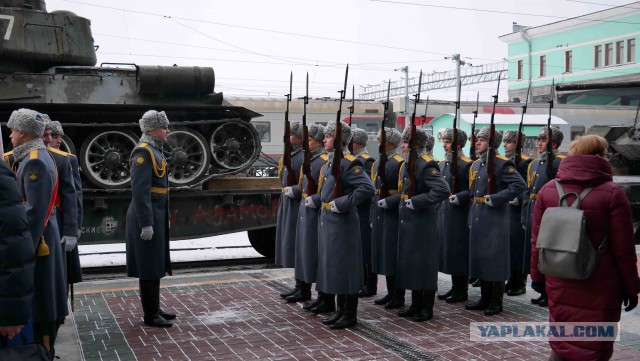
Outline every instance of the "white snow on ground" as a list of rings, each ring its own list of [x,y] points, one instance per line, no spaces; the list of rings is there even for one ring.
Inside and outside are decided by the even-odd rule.
[[[186,262],[191,261],[216,260],[263,257],[253,249],[248,239],[247,232],[239,232],[224,235],[211,237],[177,241],[171,241],[170,244],[172,262]],[[93,267],[126,265],[125,243],[116,243],[114,244],[79,245],[80,261],[83,268]]]

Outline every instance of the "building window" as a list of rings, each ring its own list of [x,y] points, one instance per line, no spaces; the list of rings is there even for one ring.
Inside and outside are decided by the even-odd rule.
[[[523,78],[523,60],[519,60],[517,63],[517,78],[518,80],[522,80]]]
[[[635,62],[635,39],[628,39],[627,42],[627,61],[628,63]]]
[[[620,64],[624,63],[624,41],[619,41],[617,42],[616,43],[616,64],[620,65]]]
[[[602,55],[602,46],[600,45],[596,45],[594,49],[594,67],[597,68],[601,67],[602,65],[601,61]]]
[[[565,54],[565,72],[568,73],[572,72],[572,51],[566,51]]]
[[[542,55],[544,56],[540,56],[540,63],[539,76],[542,77],[546,76],[546,55]]]
[[[611,43],[607,43],[609,44],[605,44],[605,53],[604,66],[607,66],[612,65],[613,59],[613,44]]]

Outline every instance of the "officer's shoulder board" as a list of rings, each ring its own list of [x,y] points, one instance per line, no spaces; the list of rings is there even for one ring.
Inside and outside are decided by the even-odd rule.
[[[502,155],[497,154],[496,157],[497,158],[505,161],[510,160]]]
[[[47,148],[47,149],[49,152],[57,154],[63,156],[67,156],[71,154],[66,152],[65,152],[55,148]]]
[[[427,162],[436,161],[433,158],[425,154],[424,153],[421,157]]]
[[[12,166],[10,156],[13,155],[13,150],[9,151],[4,153],[4,158],[5,162],[11,166]]]
[[[461,156],[460,159],[466,163],[469,163],[473,161],[469,158],[464,156]]]
[[[521,155],[521,159],[524,160],[528,160],[531,158],[525,155]]]
[[[353,155],[349,154],[345,154],[343,158],[351,162],[355,160],[356,159]]]
[[[368,154],[364,153],[359,155],[361,156],[360,157],[364,158],[365,159],[369,159],[370,157]]]
[[[324,160],[324,161],[328,161],[329,157],[328,155],[323,153],[324,154],[320,154],[320,158]]]
[[[405,161],[404,160],[402,157],[397,154],[396,153],[393,157],[393,159],[400,163],[401,162]]]
[[[8,156],[13,155],[14,151],[12,149],[11,151],[5,152],[4,153],[5,156]]]
[[[34,159],[38,158],[38,153],[39,155],[38,149],[34,149],[29,152],[29,159]]]
[[[557,154],[559,155],[556,155],[556,158],[562,159],[566,158],[566,156],[561,154]]]

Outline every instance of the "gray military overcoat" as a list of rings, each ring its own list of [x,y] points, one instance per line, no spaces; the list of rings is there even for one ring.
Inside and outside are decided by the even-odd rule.
[[[78,161],[77,157],[70,153],[70,160],[74,178],[76,193],[77,213],[77,226],[80,231],[82,229],[83,215],[83,205],[82,184],[79,172]],[[67,279],[68,283],[77,283],[82,282],[82,273],[79,255],[78,247],[75,247],[71,252],[67,252],[67,260],[68,264],[67,275]]]
[[[517,196],[517,204],[509,204],[510,232],[510,254],[511,270],[519,272],[523,269],[524,256],[531,253],[525,251],[525,232],[521,224],[522,207],[524,202],[524,196],[526,190]],[[527,175],[527,170],[532,159],[524,155],[523,155],[520,162],[517,167],[518,172],[526,181]]]
[[[295,265],[295,244],[296,230],[301,193],[297,192],[292,198],[284,194],[284,188],[287,187],[287,178],[288,172],[281,159],[278,173],[283,191],[280,196],[280,201],[278,206],[276,230],[276,237],[275,264],[288,268],[293,268]],[[292,153],[291,160],[292,168],[294,172],[294,184],[290,184],[297,191],[297,182],[299,181],[300,171],[304,154],[300,149]]]
[[[371,200],[363,202],[357,206],[359,216],[362,245],[363,259],[363,264],[371,264],[371,233],[370,216]],[[369,177],[371,178],[372,167],[375,161],[369,154],[364,153],[357,156],[364,165],[364,169]]]

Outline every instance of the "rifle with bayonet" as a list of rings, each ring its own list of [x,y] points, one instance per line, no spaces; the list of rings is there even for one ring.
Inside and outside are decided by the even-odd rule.
[[[290,132],[289,110],[290,104],[292,97],[292,71],[290,77],[290,89],[289,94],[285,95],[287,99],[285,115],[284,130],[283,143],[284,141],[283,165],[287,172],[286,186],[293,186],[296,182],[295,175],[294,171],[292,167],[292,163],[291,159],[292,155],[293,147],[290,140],[291,130]]]
[[[514,160],[516,168],[516,170],[522,158],[522,150],[524,141],[523,132],[523,128],[524,118],[526,113],[528,102],[531,86],[529,85],[526,98],[525,104],[522,108],[522,114],[518,129],[516,146],[515,151],[515,156]]]
[[[456,108],[456,112],[454,116],[453,123],[453,129],[451,145],[451,152],[450,173],[452,182],[451,183],[451,194],[455,194],[458,193],[458,179],[457,175],[458,171],[458,145],[457,120],[457,116],[459,112],[460,106],[460,102],[456,100],[455,104]]]
[[[334,142],[333,144],[334,148],[334,154],[332,168],[332,172],[335,182],[332,198],[334,200],[342,195],[341,166],[341,161],[343,157],[342,142],[342,133],[341,114],[342,104],[346,94],[347,83],[348,79],[348,72],[349,66],[347,64],[343,89],[338,92],[340,93],[339,106],[337,112]]]
[[[307,72],[306,79],[306,90],[305,95],[303,99],[302,134],[302,145],[304,154],[303,161],[302,172],[307,179],[307,183],[306,194],[309,196],[317,193],[317,186],[316,182],[313,178],[311,170],[311,152],[309,146],[309,136],[307,124],[307,105],[309,101],[309,78]]]
[[[349,124],[353,129],[352,117],[355,107],[355,94],[354,85],[352,85],[352,97],[351,106],[347,109],[349,109]],[[349,152],[354,155],[354,148],[353,150],[354,145],[354,141],[353,137],[352,137],[348,145]]]
[[[555,155],[553,151],[553,134],[551,126],[551,115],[552,109],[554,105],[554,80],[553,78],[551,89],[549,104],[549,114],[547,124],[547,162],[546,169],[547,179],[550,180],[555,179],[556,175],[556,171],[554,165]]]
[[[386,137],[385,124],[389,117],[389,108],[390,86],[390,79],[389,79],[387,95],[386,103],[385,101],[384,106],[384,111],[381,128],[380,137],[379,152],[378,169],[378,173],[377,178],[380,179],[380,199],[388,198],[389,194],[389,188],[386,182],[386,166],[387,160],[386,141]]]
[[[470,159],[472,160],[476,160],[475,149],[475,144],[477,140],[476,137],[475,132],[476,120],[478,115],[479,107],[479,91],[477,94],[476,110],[473,113],[473,123],[472,123],[470,139],[471,144],[470,151]]]
[[[494,122],[496,105],[498,101],[499,94],[500,80],[500,76],[498,76],[498,82],[496,94],[493,98],[493,107],[490,122],[490,129],[488,143],[487,165],[488,179],[487,190],[486,195],[490,195],[494,193],[495,186],[494,167],[494,161],[496,153],[496,150],[494,146],[495,134],[495,124]]]
[[[414,103],[414,110],[412,114],[411,121],[408,146],[408,150],[409,154],[407,168],[408,166],[409,184],[407,195],[410,198],[415,196],[417,187],[416,182],[415,169],[415,165],[417,160],[418,152],[417,143],[416,145],[417,131],[415,121],[416,112],[417,106],[420,100],[421,87],[422,75],[422,69],[421,71],[419,77],[418,93],[414,95],[415,100]]]

